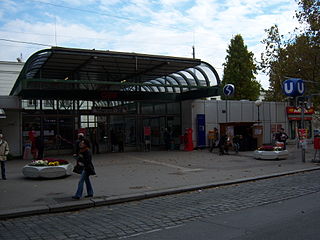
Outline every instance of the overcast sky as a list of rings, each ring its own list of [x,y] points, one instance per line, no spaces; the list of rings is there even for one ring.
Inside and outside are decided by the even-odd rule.
[[[227,49],[231,39],[237,34],[241,34],[249,50],[254,53],[256,59],[260,61],[260,54],[264,47],[260,42],[266,37],[264,30],[275,24],[279,24],[280,34],[286,34],[294,29],[298,24],[294,16],[297,5],[295,0],[134,0],[130,1],[120,0],[0,0],[0,61],[14,61],[22,54],[23,62],[36,51],[54,46],[130,52],[165,55],[181,57],[192,57],[192,48],[194,44],[196,57],[211,64],[218,72],[221,78]],[[264,88],[268,88],[269,84],[267,77],[260,73],[257,78]],[[38,45],[26,43],[38,43]]]

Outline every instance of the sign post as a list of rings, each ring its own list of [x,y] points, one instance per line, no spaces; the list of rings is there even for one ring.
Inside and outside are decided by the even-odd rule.
[[[295,99],[299,96],[301,96],[304,94],[305,88],[304,82],[302,79],[298,78],[292,78],[285,80],[283,83],[283,89],[282,89],[284,94],[290,97],[294,97]],[[304,115],[305,109],[305,103],[304,96],[300,105],[301,109],[301,129],[304,129],[305,127]],[[305,153],[306,145],[304,141],[302,145],[301,143],[302,157],[302,162],[305,162]]]
[[[226,124],[228,121],[228,110],[227,99],[228,97],[233,95],[235,91],[235,86],[232,84],[228,84],[224,86],[223,91],[224,94],[226,98]]]

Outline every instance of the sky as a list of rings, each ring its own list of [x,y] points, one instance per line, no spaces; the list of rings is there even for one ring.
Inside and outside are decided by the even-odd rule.
[[[235,35],[241,34],[249,51],[253,52],[256,60],[260,62],[260,56],[265,46],[260,42],[267,36],[264,30],[275,24],[279,25],[280,33],[286,35],[299,25],[294,16],[298,7],[295,0],[130,0],[6,0],[0,0],[0,61],[14,61],[21,56],[24,62],[36,51],[54,46],[126,52],[130,52],[192,58],[192,45],[195,49],[195,57],[212,65],[217,71],[221,79],[223,75],[223,66],[230,41]],[[258,72],[256,79],[261,83],[263,88],[267,89],[269,85],[268,76]]]

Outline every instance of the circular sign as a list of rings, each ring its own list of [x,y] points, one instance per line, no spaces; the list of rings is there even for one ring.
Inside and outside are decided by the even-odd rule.
[[[228,84],[224,86],[223,91],[224,95],[226,96],[230,96],[234,94],[235,90],[235,86],[232,84]]]
[[[304,82],[302,79],[296,78],[290,78],[292,79],[288,79],[283,82],[283,90],[284,94],[291,97],[300,96],[304,94],[305,89]]]

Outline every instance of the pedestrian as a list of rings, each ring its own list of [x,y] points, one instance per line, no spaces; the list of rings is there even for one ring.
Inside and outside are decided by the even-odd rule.
[[[89,148],[88,143],[87,141],[83,140],[79,142],[79,149],[80,147],[79,154],[77,160],[79,165],[83,166],[83,169],[78,183],[78,187],[75,195],[71,198],[76,199],[80,199],[82,196],[83,191],[84,183],[86,184],[87,195],[84,197],[93,197],[93,188],[89,177],[96,174],[94,168],[92,161],[92,155]]]
[[[163,138],[164,136],[165,147],[168,152],[171,148],[171,144],[172,136],[171,130],[167,128],[165,128],[164,131]]]
[[[226,151],[226,153],[228,153],[227,142],[228,138],[226,134],[222,134],[224,135],[220,135],[222,136],[220,137],[218,145],[219,149],[219,155],[224,155]]]
[[[124,133],[120,128],[119,131],[118,131],[116,136],[118,145],[118,152],[124,152],[124,147],[125,135]]]
[[[286,150],[286,142],[288,138],[288,135],[285,133],[284,128],[281,128],[279,132],[276,135],[276,141],[283,143],[283,149]]]
[[[91,133],[90,135],[90,139],[92,146],[92,154],[96,154],[94,153],[98,154],[100,153],[99,148],[99,136],[97,130],[97,128],[94,128]]]
[[[1,171],[2,179],[5,180],[6,180],[5,163],[7,159],[7,155],[9,154],[9,146],[7,142],[3,139],[3,134],[0,134],[0,155]]]
[[[39,160],[43,159],[44,153],[44,146],[43,139],[39,136],[37,137],[36,138],[36,147],[38,150],[37,159]]]
[[[215,127],[213,131],[213,132],[211,140],[211,145],[210,152],[214,151],[213,150],[213,148],[217,147],[219,143],[219,133],[217,128]]]
[[[232,143],[233,141],[233,146],[236,153],[238,153],[240,149],[240,135],[235,135],[233,138],[233,139]]]
[[[88,147],[90,148],[90,144],[88,140],[85,138],[84,133],[81,132],[77,134],[79,135],[77,136],[78,138],[76,141],[74,148],[74,155],[72,156],[76,156],[75,157],[79,155],[80,151],[80,142],[85,141]]]
[[[33,157],[33,158],[35,161],[38,157],[38,150],[36,144],[36,140],[37,134],[33,127],[32,127],[30,131],[28,133],[29,140],[30,140],[32,144],[31,147],[31,153]]]
[[[115,152],[115,150],[117,143],[117,139],[116,134],[114,130],[115,129],[111,129],[110,133],[111,149],[112,152]]]

